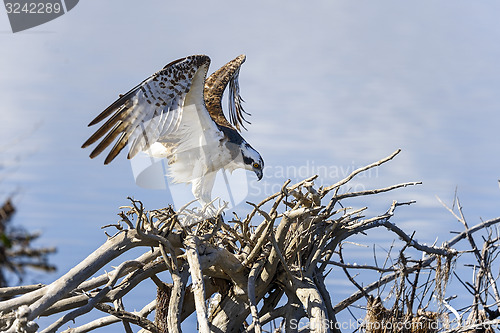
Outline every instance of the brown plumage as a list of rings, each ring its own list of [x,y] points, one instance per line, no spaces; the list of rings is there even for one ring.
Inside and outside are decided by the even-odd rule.
[[[211,58],[204,55],[192,55],[170,63],[119,98],[94,119],[88,126],[103,122],[100,128],[83,144],[82,148],[98,143],[89,156],[93,159],[111,145],[111,149],[103,162],[108,165],[128,144],[130,148],[127,157],[132,159],[140,150],[153,157],[167,158],[168,162],[168,174],[174,183],[191,183],[193,195],[204,205],[211,203],[211,193],[217,173],[221,170],[231,171],[240,168],[255,172],[259,180],[263,177],[264,162],[259,153],[245,141],[238,131],[244,126],[246,112],[242,108],[242,99],[239,93],[238,75],[240,67],[245,60],[245,55],[240,55],[207,78],[207,73]],[[227,119],[222,110],[222,96],[227,87],[229,107]]]
[[[138,151],[147,149],[153,142],[147,142],[157,140],[148,133],[154,123],[150,121],[162,113],[174,112],[183,106],[184,99],[191,88],[191,82],[198,69],[202,68],[206,71],[210,63],[210,57],[203,55],[196,55],[176,60],[168,64],[163,68],[120,97],[90,122],[89,127],[96,124],[111,116],[82,146],[83,149],[96,142],[101,138],[105,136],[90,154],[91,159],[96,157],[109,146],[120,136],[105,159],[105,164],[110,163],[129,142],[132,136],[134,140],[132,146],[136,148],[129,154],[128,158],[132,158]]]
[[[231,128],[235,127],[240,132],[240,126],[246,129],[243,122],[250,123],[244,118],[243,114],[249,115],[243,108],[241,104],[243,101],[239,93],[238,81],[239,71],[246,58],[246,55],[241,55],[226,64],[215,72],[205,81],[204,94],[205,103],[208,111],[213,120],[219,125]],[[229,83],[229,115],[230,121],[225,117],[222,106],[222,96]]]
[[[195,75],[201,70],[203,74],[203,96],[200,95],[199,103],[204,105],[208,114],[213,122],[222,128],[227,136],[227,130],[241,131],[245,127],[244,123],[250,123],[243,117],[248,114],[242,107],[243,100],[239,93],[239,85],[238,80],[240,67],[246,59],[246,55],[240,55],[223,66],[206,79],[206,74],[211,59],[204,55],[194,55],[173,61],[126,93],[121,96],[89,123],[89,127],[105,121],[85,142],[81,148],[85,148],[101,140],[91,153],[89,157],[94,158],[103,152],[107,147],[112,146],[104,162],[108,165],[130,142],[131,148],[127,157],[132,158],[141,150],[147,150],[155,142],[160,141],[175,130],[182,117],[185,98],[191,90]],[[223,94],[228,87],[228,117],[223,113],[222,102]],[[175,118],[174,124],[157,123],[167,117]],[[233,139],[239,136],[233,133]]]

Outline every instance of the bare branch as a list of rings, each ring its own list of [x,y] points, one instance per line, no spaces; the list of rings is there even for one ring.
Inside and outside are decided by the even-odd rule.
[[[132,332],[132,325],[140,326],[143,332],[181,332],[181,323],[196,310],[200,332],[261,332],[279,329],[288,332],[299,332],[291,323],[306,316],[311,324],[304,331],[325,332],[338,331],[332,327],[338,313],[365,296],[372,299],[371,293],[392,281],[394,285],[388,294],[394,297],[394,319],[402,314],[419,319],[435,315],[426,310],[433,295],[444,302],[444,287],[451,272],[451,259],[460,253],[451,247],[462,239],[467,239],[477,258],[474,284],[463,282],[476,298],[473,308],[478,309],[482,306],[491,319],[499,311],[486,306],[492,296],[499,303],[500,295],[496,285],[498,276],[494,276],[490,267],[493,260],[500,255],[500,249],[492,232],[487,234],[482,249],[477,246],[472,234],[500,222],[500,218],[469,228],[459,202],[456,217],[464,222],[465,231],[441,246],[421,244],[414,237],[415,232],[408,232],[396,225],[393,219],[397,207],[414,203],[393,201],[385,213],[373,216],[361,198],[421,183],[408,182],[371,190],[339,193],[339,189],[360,173],[385,163],[398,154],[399,150],[385,158],[357,170],[331,186],[316,189],[313,176],[292,186],[288,180],[278,192],[251,206],[251,213],[241,220],[235,212],[233,220],[225,221],[222,212],[224,205],[219,205],[216,216],[207,214],[208,207],[197,208],[186,205],[176,212],[170,207],[147,212],[141,201],[130,199],[130,206],[120,212],[121,222],[110,225],[116,232],[99,249],[52,284],[0,289],[0,296],[17,297],[0,302],[0,330],[8,332],[25,331],[34,333],[37,329],[36,318],[69,311],[41,332],[52,332],[65,323],[95,308],[111,315],[66,331],[71,332],[85,332],[121,321],[125,332]],[[403,242],[393,242],[383,264],[379,266],[374,249],[374,265],[354,265],[343,262],[341,244],[354,243],[369,248],[362,240],[351,240],[352,235],[368,234],[376,228],[389,230]],[[157,298],[139,313],[126,311],[124,306],[131,291],[141,282],[151,278],[158,288]],[[332,266],[341,267],[358,291],[334,306],[325,281],[326,275],[339,273]],[[131,249],[140,246],[147,249],[136,261],[123,264],[111,272],[90,278],[96,273],[109,265],[110,261]],[[366,285],[358,284],[347,270],[378,272],[377,280]],[[347,197],[360,201],[360,205],[340,205]],[[171,276],[172,285],[161,281],[163,271]],[[146,318],[155,307],[155,323]],[[485,321],[483,317],[475,316],[475,322]],[[423,285],[421,281],[424,274],[428,275]],[[330,191],[334,196],[325,198]],[[282,323],[273,325],[274,319]],[[193,284],[188,285],[190,275]],[[461,310],[455,310],[461,316]]]
[[[191,235],[186,238],[184,243],[186,248],[187,259],[189,263],[193,286],[193,290],[195,297],[195,302],[197,315],[199,326],[199,331],[203,333],[209,333],[210,329],[208,323],[208,317],[205,302],[205,298],[204,286],[198,250],[198,245],[199,239],[195,236]]]
[[[337,188],[345,184],[355,177],[358,174],[365,171],[378,166],[389,161],[395,157],[395,156],[401,152],[401,149],[398,149],[390,155],[378,161],[368,165],[364,167],[359,168],[355,170],[349,175],[347,177],[336,183],[323,189],[322,193],[321,191],[321,196],[323,197],[329,192],[332,190]]]
[[[118,267],[116,272],[105,287],[98,293],[94,297],[90,298],[87,304],[65,315],[51,325],[46,329],[41,332],[44,333],[56,332],[59,327],[71,320],[73,320],[77,317],[92,310],[92,308],[96,307],[98,302],[103,299],[106,294],[112,289],[117,280],[120,275],[120,272],[128,267],[135,267],[142,266],[142,262],[132,261],[126,261]]]
[[[256,333],[261,333],[262,331],[258,313],[257,306],[255,291],[255,287],[256,279],[260,272],[265,261],[263,257],[253,265],[248,278],[248,295],[249,301],[252,317],[252,324]]]

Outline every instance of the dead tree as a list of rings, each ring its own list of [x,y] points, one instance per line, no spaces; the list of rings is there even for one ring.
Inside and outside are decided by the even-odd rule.
[[[9,197],[0,208],[0,287],[7,287],[8,283],[4,272],[9,271],[15,273],[21,282],[27,267],[47,272],[55,271],[55,266],[48,262],[48,255],[55,252],[55,248],[34,248],[31,243],[41,235],[35,232],[30,232],[19,226],[14,226],[10,224],[12,218],[16,210],[12,201]]]
[[[364,216],[367,207],[353,208],[340,204],[348,198],[362,199],[366,196],[416,185],[420,182],[409,182],[371,190],[340,192],[356,175],[389,161],[398,154],[399,150],[384,159],[354,171],[347,177],[330,186],[317,188],[314,184],[315,176],[293,185],[286,181],[280,191],[257,203],[249,203],[253,210],[243,219],[236,215],[230,219],[220,211],[216,218],[196,220],[199,212],[186,206],[176,212],[171,208],[147,211],[139,201],[131,199],[131,205],[120,212],[121,223],[106,226],[115,231],[102,246],[52,284],[0,289],[0,296],[13,297],[0,303],[0,330],[7,332],[34,332],[38,330],[36,319],[41,315],[55,318],[51,326],[43,328],[40,332],[55,332],[74,319],[94,309],[107,313],[103,318],[69,329],[64,332],[85,332],[114,323],[121,322],[126,332],[131,332],[131,325],[141,326],[143,332],[181,332],[181,323],[195,311],[200,332],[260,332],[271,322],[279,323],[277,329],[287,332],[338,332],[336,314],[364,297],[381,286],[430,266],[438,260],[453,258],[458,253],[451,247],[459,240],[452,240],[440,246],[421,244],[391,221],[397,208],[414,202],[390,202],[385,213],[374,216]],[[413,249],[421,254],[419,260],[387,268],[375,267],[376,270],[388,269],[383,277],[367,286],[358,286],[359,290],[348,298],[334,305],[324,280],[332,264],[349,270],[358,268],[341,260],[342,244],[351,237],[375,228],[385,228],[404,242],[404,249]],[[137,312],[125,311],[126,296],[135,286],[146,279],[152,279],[158,287],[157,297]],[[125,261],[111,272],[89,279],[93,275],[109,265],[110,261],[135,247],[144,247],[146,252],[135,260]],[[164,271],[170,272],[171,281],[161,281],[156,274]],[[307,327],[298,327],[299,320],[307,321]],[[187,220],[196,222],[191,224],[178,222]],[[147,317],[154,311],[154,320]]]
[[[358,285],[346,270],[352,266],[342,265],[347,276],[360,290],[342,303],[352,304],[353,298],[365,296],[367,300],[366,315],[360,328],[370,333],[387,332],[429,333],[434,332],[444,332],[493,333],[500,324],[500,295],[497,282],[500,277],[498,258],[500,254],[498,243],[500,239],[499,218],[490,219],[470,227],[465,218],[460,202],[456,196],[453,206],[457,212],[442,203],[464,227],[462,232],[452,232],[458,234],[444,244],[448,249],[463,241],[467,243],[466,248],[447,257],[439,256],[424,257],[418,260],[408,259],[405,254],[405,246],[400,250],[397,262],[389,267],[378,267],[356,266],[357,270],[364,269],[378,270],[383,275],[379,280],[363,288]],[[445,297],[445,291],[452,276],[471,296],[470,300],[462,294]],[[381,298],[380,287],[392,281],[393,282],[391,290],[386,297],[387,303],[393,303],[389,308]],[[456,267],[458,263],[473,270],[472,281],[464,278],[470,274],[457,273]],[[439,307],[430,310],[430,304],[434,299]],[[453,307],[452,302],[460,299],[459,308]],[[334,307],[336,311],[344,309],[338,305]],[[370,292],[376,291],[376,296]]]
[[[471,282],[453,271],[454,276],[472,297],[468,306],[457,310],[446,304],[449,311],[453,314],[454,318],[448,328],[448,332],[466,332],[473,333],[494,332],[500,325],[500,296],[499,287],[497,282],[500,276],[497,258],[500,254],[499,248],[500,232],[497,225],[500,221],[500,218],[485,221],[470,228],[463,212],[463,207],[456,195],[453,204],[455,210],[443,204],[452,214],[465,230],[458,235],[468,242],[469,249],[461,252],[462,259],[465,267],[470,267],[473,272]]]

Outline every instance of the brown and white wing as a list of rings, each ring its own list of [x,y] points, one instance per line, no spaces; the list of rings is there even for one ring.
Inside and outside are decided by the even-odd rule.
[[[239,83],[238,80],[240,67],[246,59],[245,55],[240,55],[209,76],[205,84],[205,100],[208,111],[215,122],[220,125],[232,128],[233,126],[240,132],[240,126],[246,129],[243,123],[250,123],[244,118],[244,114],[251,115],[243,109],[242,104],[243,100],[240,95]],[[229,84],[228,108],[229,120],[225,117],[222,107],[222,96],[228,84]]]
[[[140,151],[145,151],[154,143],[160,141],[176,130],[180,123],[187,96],[190,91],[201,96],[191,96],[190,101],[201,105],[196,105],[198,110],[205,110],[203,98],[203,87],[210,62],[209,57],[204,55],[194,55],[174,61],[167,65],[161,70],[148,78],[115,101],[92,121],[89,126],[94,125],[108,118],[104,123],[82,146],[83,149],[104,137],[93,150],[89,157],[94,158],[114,142],[113,146],[105,159],[105,164],[110,163],[128,143],[132,144],[127,158],[132,158]]]

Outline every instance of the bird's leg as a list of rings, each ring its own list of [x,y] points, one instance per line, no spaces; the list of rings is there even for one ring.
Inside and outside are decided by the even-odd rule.
[[[211,193],[215,182],[216,176],[216,172],[210,172],[202,177],[195,179],[192,183],[192,192],[194,196],[199,202],[201,206],[201,210],[200,211],[203,219],[214,217],[217,211],[213,204],[214,200],[211,199]]]

